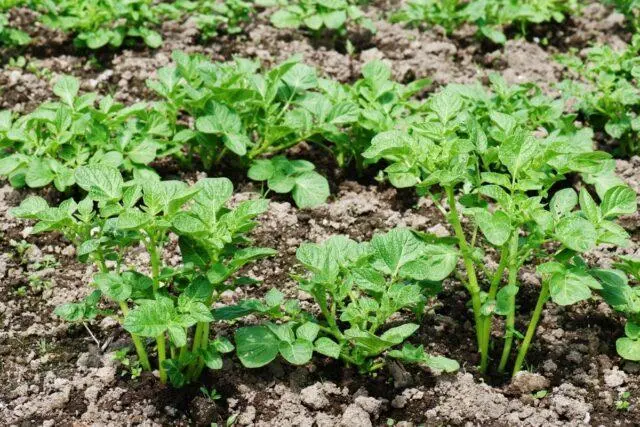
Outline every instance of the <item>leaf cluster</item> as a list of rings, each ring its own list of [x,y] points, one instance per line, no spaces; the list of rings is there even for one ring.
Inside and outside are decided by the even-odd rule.
[[[278,28],[291,28],[295,29],[304,28],[309,29],[318,37],[324,29],[333,31],[342,36],[346,35],[348,25],[355,24],[375,33],[375,28],[371,20],[365,16],[364,12],[358,7],[357,2],[350,0],[257,0],[256,4],[266,7],[272,7],[277,6],[277,10],[270,17],[271,23]]]
[[[616,348],[619,355],[625,359],[635,361],[640,361],[640,285],[640,261],[637,257],[621,256],[618,262],[613,264],[614,270],[597,269],[594,274],[601,280],[602,286],[600,293],[604,300],[615,310],[622,313],[626,317],[625,336],[620,338],[616,342]],[[629,283],[633,281],[634,287]]]
[[[583,114],[594,129],[602,131],[619,142],[621,153],[627,155],[639,154],[638,136],[640,129],[640,88],[637,82],[640,75],[640,35],[634,35],[631,43],[623,50],[617,51],[606,45],[597,45],[588,50],[584,60],[572,55],[558,56],[560,61],[578,74],[582,81],[564,80],[559,86],[566,98],[572,98],[575,102],[575,108]]]
[[[419,329],[419,325],[401,320],[408,311],[421,316],[428,299],[436,295],[440,283],[455,268],[458,256],[454,248],[429,236],[419,237],[408,229],[398,228],[385,233],[375,235],[370,242],[358,243],[344,236],[333,236],[321,244],[305,243],[298,248],[296,256],[306,271],[303,275],[293,275],[302,290],[312,295],[320,316],[302,310],[296,300],[287,300],[281,292],[272,289],[266,296],[264,302],[257,300],[247,300],[234,307],[222,308],[215,314],[227,318],[256,312],[270,320],[264,324],[242,328],[237,331],[235,338],[239,359],[246,367],[259,367],[271,362],[279,355],[292,364],[301,365],[309,362],[314,352],[355,365],[362,371],[371,372],[383,366],[382,354],[399,346]],[[413,363],[419,363],[439,370],[454,371],[459,367],[456,362],[445,358],[428,355],[422,347],[407,346],[389,355]]]
[[[29,44],[31,41],[29,34],[19,29],[12,26],[9,20],[9,14],[12,9],[26,4],[26,0],[4,0],[0,2],[0,46],[6,46],[10,47],[23,46]]]
[[[500,370],[507,364],[512,338],[519,334],[514,328],[518,273],[529,260],[538,263],[548,259],[547,270],[540,270],[543,286],[540,293],[542,304],[550,297],[557,304],[566,305],[590,298],[592,289],[600,289],[599,283],[586,273],[586,267],[578,256],[604,243],[625,246],[629,237],[625,230],[614,222],[618,216],[636,212],[636,197],[634,191],[613,178],[614,162],[607,153],[593,151],[590,139],[566,137],[556,131],[538,139],[519,124],[515,116],[494,112],[489,114],[490,124],[481,124],[473,114],[465,114],[463,98],[448,89],[430,98],[427,120],[408,131],[388,131],[375,136],[370,147],[363,155],[373,161],[384,159],[389,163],[383,172],[395,187],[415,187],[423,194],[439,199],[432,191],[445,190],[447,205],[437,204],[454,229],[467,271],[466,286],[472,296],[479,346],[485,355],[488,347],[488,323],[493,315],[507,315],[506,343]],[[595,183],[601,202],[598,206],[589,192],[582,188],[579,195],[571,187],[555,192],[554,187],[572,173],[582,174],[585,180]],[[499,267],[494,272],[485,268],[484,255],[476,237],[477,232],[501,254]],[[467,237],[461,225],[462,217],[467,217],[474,225],[471,236]],[[486,287],[477,280],[476,268],[482,270],[490,285]],[[501,286],[505,269],[510,273],[507,283]],[[528,345],[526,341],[519,356],[523,359]],[[519,370],[519,359],[515,371]]]
[[[168,140],[173,131],[167,126],[162,114],[144,103],[138,103],[127,107],[117,102],[110,96],[99,98],[96,93],[79,94],[80,83],[75,77],[63,76],[53,85],[53,91],[59,100],[42,103],[34,112],[17,117],[8,110],[0,111],[0,176],[7,176],[14,187],[27,186],[33,188],[44,187],[52,182],[59,191],[64,191],[76,183],[74,172],[76,167],[91,164],[107,165],[125,170],[148,174],[153,171],[146,166],[158,157],[168,155],[172,149]]]
[[[497,44],[504,44],[507,39],[504,31],[509,28],[514,28],[524,35],[528,26],[550,21],[563,22],[566,16],[576,11],[578,7],[578,2],[574,0],[569,1],[557,0],[536,0],[524,2],[515,0],[475,0],[471,1],[449,0],[442,1],[434,0],[408,0],[402,8],[391,15],[390,22],[401,22],[416,27],[439,25],[445,29],[448,35],[465,23],[474,23],[477,27],[477,36],[488,39]]]
[[[38,196],[30,196],[10,212],[16,217],[37,220],[32,233],[58,231],[75,244],[80,261],[94,263],[100,271],[93,276],[91,286],[96,290],[83,302],[61,305],[55,312],[68,321],[90,320],[98,314],[97,305],[100,299],[117,303],[121,314],[112,314],[132,336],[141,363],[145,370],[150,370],[144,339],[155,338],[158,351],[158,364],[163,382],[168,378],[176,387],[197,378],[205,365],[212,369],[219,369],[222,365],[221,354],[233,350],[233,345],[224,338],[209,340],[210,324],[215,320],[210,309],[222,292],[253,281],[246,278],[233,278],[245,264],[275,253],[272,249],[251,247],[245,235],[256,225],[254,218],[267,209],[268,203],[265,199],[246,200],[230,210],[227,205],[233,191],[232,183],[226,178],[204,178],[191,186],[179,181],[163,181],[151,179],[124,181],[118,170],[104,165],[79,167],[75,172],[75,180],[88,194],[79,203],[70,198],[54,208]],[[164,255],[170,251],[171,234],[177,235],[182,260],[177,266],[166,265]],[[141,247],[148,253],[148,264],[142,268],[128,265],[129,256]],[[166,338],[169,344],[169,356],[166,352]]]

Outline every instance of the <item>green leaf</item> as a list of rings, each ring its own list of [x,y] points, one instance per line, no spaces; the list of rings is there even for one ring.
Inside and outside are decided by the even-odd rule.
[[[431,102],[430,107],[435,112],[439,119],[444,125],[457,116],[463,107],[463,101],[459,95],[450,91],[444,90],[431,97]]]
[[[555,193],[550,202],[550,207],[551,211],[556,218],[560,218],[571,212],[578,203],[578,197],[573,189],[569,188],[565,188]]]
[[[580,207],[582,211],[590,222],[597,225],[600,221],[600,210],[599,208],[589,193],[585,188],[581,188],[579,195],[579,199]]]
[[[113,300],[119,302],[126,301],[131,295],[132,289],[131,285],[123,280],[123,278],[114,273],[99,273],[94,276],[93,281],[104,295]]]
[[[393,276],[397,275],[401,268],[406,264],[419,258],[424,252],[425,246],[408,228],[395,228],[387,233],[374,235],[371,241],[371,245],[379,259],[383,262],[386,272]]]
[[[385,341],[395,344],[399,344],[414,333],[419,329],[419,325],[410,323],[408,323],[400,326],[389,329],[382,334],[380,338]]]
[[[511,312],[513,304],[512,297],[516,295],[519,290],[518,286],[514,285],[508,285],[503,287],[497,292],[496,297],[496,304],[494,310],[495,313],[499,315],[507,315]]]
[[[157,337],[166,331],[170,323],[173,309],[171,302],[167,303],[163,301],[156,301],[145,302],[129,312],[125,317],[123,326],[128,332],[146,337]]]
[[[45,210],[49,208],[48,204],[45,199],[39,196],[29,196],[25,199],[24,199],[18,207],[13,208],[9,211],[12,216],[16,218],[31,219],[35,219],[38,214]]]
[[[37,158],[31,160],[29,163],[25,178],[26,184],[31,188],[40,188],[50,184],[54,180],[55,176],[54,172],[50,168],[48,163],[41,159]]]
[[[66,104],[71,107],[73,107],[74,100],[78,93],[79,89],[79,83],[78,79],[72,76],[67,75],[60,78],[53,87],[53,92]]]
[[[316,207],[324,203],[330,194],[329,186],[326,178],[314,171],[309,171],[302,174],[295,179],[295,185],[292,191],[292,196],[298,207],[302,209]]]
[[[297,338],[305,340],[311,342],[313,342],[316,338],[320,329],[319,325],[315,323],[311,322],[306,322],[297,328],[296,333]]]
[[[520,130],[509,136],[503,144],[499,147],[498,154],[500,160],[507,168],[511,174],[515,177],[519,176],[520,172],[526,168],[538,152],[535,139],[527,132]]]
[[[233,185],[229,179],[225,178],[205,178],[198,181],[195,186],[201,190],[195,197],[195,200],[199,203],[211,208],[215,211],[220,210],[231,197],[233,193]]]
[[[302,339],[298,339],[291,343],[285,341],[281,341],[278,348],[280,353],[285,360],[294,365],[303,365],[307,363],[311,360],[313,351],[313,346],[312,342]]]
[[[318,81],[315,68],[309,66],[301,63],[297,63],[283,75],[282,79],[287,86],[291,88],[295,92],[302,92],[306,90],[314,88],[318,85]]]
[[[423,250],[423,255],[418,259],[407,263],[400,268],[400,276],[407,277],[417,280],[438,281],[444,280],[456,267],[458,258],[458,253],[453,247],[445,245],[426,245]]]
[[[621,337],[616,342],[616,349],[619,355],[625,359],[633,361],[640,361],[640,340],[628,338],[629,337]]]
[[[266,365],[275,359],[278,355],[280,342],[276,336],[265,326],[252,326],[238,329],[235,334],[235,339],[238,357],[243,365],[248,368],[258,368]]]
[[[335,342],[329,338],[325,337],[320,337],[315,341],[314,348],[316,352],[335,359],[338,359],[340,355],[341,349],[340,345]]]
[[[119,201],[122,196],[123,179],[118,169],[103,165],[92,165],[88,166],[82,166],[75,170],[75,180],[81,188],[88,192],[88,197],[95,201],[102,202]]]
[[[628,186],[624,185],[610,188],[605,194],[600,207],[604,218],[614,218],[621,215],[636,213],[637,206],[636,195],[635,191]]]
[[[210,255],[204,246],[200,244],[197,240],[181,235],[178,241],[183,261],[185,264],[192,263],[201,268],[206,268],[211,261]]]
[[[278,28],[298,28],[302,22],[299,16],[286,9],[280,9],[271,15],[270,21],[273,25]]]
[[[492,214],[485,210],[479,211],[473,216],[483,234],[490,243],[498,247],[504,245],[509,238],[512,232],[511,220],[507,214],[502,211],[497,211]]]
[[[250,179],[257,181],[264,181],[270,179],[274,175],[275,171],[274,167],[271,161],[264,159],[254,161],[249,169],[247,174]]]
[[[579,216],[573,215],[561,219],[557,224],[555,233],[558,240],[568,248],[581,253],[587,252],[595,247],[598,236],[598,234],[593,224],[587,220]]]
[[[563,271],[565,272],[555,273],[551,278],[549,283],[550,294],[553,301],[560,305],[570,305],[590,298],[592,294],[591,290],[585,277],[574,273],[570,271]]]

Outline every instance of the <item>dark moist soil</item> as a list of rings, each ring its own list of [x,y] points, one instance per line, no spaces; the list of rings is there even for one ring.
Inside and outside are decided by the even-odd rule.
[[[378,425],[447,425],[543,426],[558,425],[640,425],[640,366],[619,359],[613,343],[623,333],[621,318],[598,299],[566,308],[547,304],[527,361],[528,373],[511,382],[494,372],[483,378],[474,368],[478,362],[467,295],[456,280],[447,280],[437,301],[429,306],[420,329],[411,340],[433,353],[460,360],[462,370],[456,375],[438,375],[426,369],[392,363],[374,376],[363,376],[337,362],[318,357],[307,367],[294,367],[279,361],[259,370],[243,369],[236,358],[227,358],[222,370],[205,372],[201,383],[177,390],[161,385],[152,373],[133,379],[113,357],[113,351],[131,344],[116,322],[101,318],[87,326],[62,323],[53,313],[55,306],[87,296],[92,268],[77,261],[73,247],[59,235],[30,236],[30,225],[8,217],[7,210],[35,191],[17,191],[4,184],[0,189],[0,418],[3,425],[208,425],[234,419],[237,425],[363,426]],[[620,16],[596,2],[585,7],[583,15],[561,23],[532,28],[525,39],[515,38],[502,47],[475,41],[473,27],[463,28],[449,37],[436,27],[423,32],[379,20],[397,2],[378,2],[366,9],[378,27],[376,35],[355,29],[349,33],[357,52],[350,58],[341,45],[311,40],[305,33],[271,28],[263,12],[248,26],[244,35],[201,43],[192,21],[163,23],[161,30],[166,44],[155,52],[139,44],[114,51],[87,52],[76,49],[68,36],[33,25],[34,15],[24,8],[11,13],[11,19],[32,34],[36,44],[21,52],[0,49],[2,62],[22,53],[29,66],[15,70],[6,66],[0,70],[0,107],[26,112],[52,97],[50,79],[63,73],[79,76],[83,89],[111,93],[125,103],[154,98],[143,82],[168,63],[173,49],[201,53],[217,61],[237,55],[259,58],[267,67],[297,53],[327,76],[346,82],[357,80],[362,64],[374,58],[390,62],[396,79],[406,82],[427,76],[435,82],[430,90],[451,82],[485,81],[488,72],[499,71],[511,82],[535,81],[550,93],[564,71],[551,57],[572,48],[583,49],[598,41],[620,46],[629,39]],[[375,233],[400,225],[444,235],[451,233],[430,201],[377,183],[373,172],[363,176],[341,168],[325,153],[304,144],[289,151],[289,157],[311,159],[331,183],[332,199],[324,206],[303,212],[294,208],[287,196],[275,197],[252,237],[257,245],[276,248],[280,255],[254,264],[243,273],[261,281],[258,285],[223,294],[223,305],[249,297],[259,297],[275,286],[308,309],[315,310],[309,295],[299,290],[289,276],[296,269],[295,250],[303,241],[321,241],[334,234],[344,234],[363,242]],[[589,262],[607,267],[616,254],[639,254],[638,214],[622,220],[635,242],[629,249],[600,249],[589,256]],[[232,164],[210,174],[232,177],[241,201],[261,189]],[[521,274],[520,311],[529,314],[535,303],[540,283],[532,271]],[[640,191],[640,158],[618,161],[618,172],[636,191]],[[184,170],[174,161],[163,161],[156,165],[163,175],[194,181],[205,173]],[[631,392],[629,411],[615,409],[623,391]],[[36,192],[56,204],[62,197],[49,189]],[[216,389],[222,398],[210,401],[199,389]],[[230,336],[237,325],[220,325],[217,334]],[[130,263],[144,265],[141,253],[131,255]],[[175,244],[165,258],[168,262],[177,259]],[[517,326],[523,331],[527,318],[517,318]],[[23,239],[29,244],[22,253],[17,248]],[[541,389],[548,392],[541,398],[532,395]],[[494,348],[491,356],[499,358],[500,348]],[[488,253],[487,263],[496,263]],[[494,334],[502,333],[497,323]]]

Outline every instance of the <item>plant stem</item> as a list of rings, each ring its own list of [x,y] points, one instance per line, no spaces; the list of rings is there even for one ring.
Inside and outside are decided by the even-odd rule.
[[[515,319],[515,301],[516,297],[515,293],[512,293],[509,298],[509,311],[507,315],[505,327],[505,341],[501,358],[498,370],[500,372],[504,372],[509,358],[514,337]],[[515,229],[511,237],[509,245],[509,271],[508,286],[517,286],[518,260],[518,249],[519,229]]]
[[[138,358],[143,369],[147,371],[151,371],[151,368],[147,353],[141,339],[138,335],[134,334],[130,334],[135,347]],[[128,308],[125,302],[120,301],[119,304],[124,316],[126,316],[128,312]]]
[[[468,282],[466,286],[471,296],[475,323],[477,343],[479,352],[483,352],[482,336],[481,332],[482,328],[481,302],[480,297],[480,288],[478,284],[474,263],[464,233],[461,223],[459,214],[457,210],[454,192],[452,186],[446,186],[445,190],[447,194],[449,207],[449,220],[455,232],[466,269]]]
[[[487,300],[491,301],[495,300],[499,284],[501,280],[508,261],[508,248],[502,247],[501,251],[499,264],[493,276],[490,287]],[[482,340],[482,344],[484,347],[481,352],[481,359],[480,370],[483,374],[486,370],[488,365],[488,353],[491,334],[491,330],[494,316],[490,315],[484,317],[483,323]]]
[[[150,237],[151,241],[147,246],[148,253],[149,252],[152,269],[153,290],[155,295],[159,289],[160,262],[160,258],[157,249],[155,245],[155,241]]]
[[[524,339],[519,349],[512,374],[513,376],[520,371],[536,329],[544,306],[549,298],[549,287],[548,282],[544,281],[531,319]]]
[[[160,379],[163,384],[167,382],[167,376],[164,366],[163,368],[163,363],[166,358],[165,336],[162,334],[156,337],[158,354],[158,362]]]

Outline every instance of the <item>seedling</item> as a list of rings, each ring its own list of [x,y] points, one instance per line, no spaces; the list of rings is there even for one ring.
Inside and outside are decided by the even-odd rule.
[[[550,299],[559,305],[569,305],[590,298],[591,290],[603,287],[580,256],[602,243],[625,245],[629,235],[613,221],[620,215],[636,212],[636,196],[633,189],[601,177],[609,177],[613,166],[608,154],[593,151],[587,144],[577,146],[571,138],[550,137],[537,139],[520,127],[513,116],[501,113],[491,114],[492,127],[489,132],[471,115],[465,112],[463,100],[453,92],[446,90],[430,98],[431,116],[423,123],[405,132],[391,131],[378,134],[363,156],[374,161],[384,159],[390,163],[383,172],[395,187],[416,187],[423,195],[429,195],[452,227],[458,243],[458,252],[464,263],[467,277],[463,282],[471,297],[478,346],[481,357],[480,370],[484,373],[488,366],[493,316],[505,316],[504,346],[497,371],[504,372],[511,357],[511,349],[515,337],[523,338],[513,368],[513,375],[521,369],[544,305]],[[524,264],[533,260],[542,279],[538,300],[525,335],[516,330],[516,296],[519,290],[518,274]],[[552,193],[554,184],[564,181],[566,174],[576,172],[599,184],[600,207],[586,189],[581,189],[579,196],[571,187]],[[497,268],[491,271],[485,267],[484,254],[478,245],[480,236],[500,254]],[[464,216],[474,224],[469,232],[463,226]],[[482,270],[487,283],[477,274],[478,269]],[[505,270],[508,274],[506,284],[502,285]]]
[[[122,376],[126,375],[127,370],[133,380],[140,376],[142,372],[142,368],[138,359],[132,359],[129,355],[130,347],[125,347],[118,350],[114,353],[114,359],[118,361],[126,369],[122,372]]]
[[[407,310],[420,315],[428,298],[435,296],[439,283],[455,268],[457,256],[452,247],[441,243],[428,243],[407,229],[397,228],[385,234],[378,234],[368,243],[358,243],[344,236],[333,236],[321,244],[305,243],[298,248],[296,257],[307,272],[293,276],[302,290],[311,294],[321,314],[318,318],[300,309],[298,300],[287,300],[281,292],[273,289],[267,293],[264,300],[247,300],[234,307],[223,308],[215,312],[216,318],[231,319],[251,313],[257,313],[271,320],[261,325],[241,328],[235,334],[238,357],[245,367],[255,368],[264,366],[279,356],[295,365],[303,365],[310,361],[314,352],[356,366],[363,372],[373,373],[384,365],[384,353],[397,347],[418,330],[420,325],[404,321],[391,324],[390,319]],[[409,363],[415,363],[450,372],[458,369],[458,362],[442,357],[428,355],[421,347],[406,346],[388,354]]]
[[[618,401],[616,401],[616,409],[620,411],[628,411],[630,406],[629,397],[630,399],[631,393],[627,391],[620,393],[620,397]]]
[[[640,75],[640,35],[636,34],[625,50],[617,51],[606,45],[598,45],[588,50],[584,61],[574,56],[559,56],[559,60],[580,75],[581,80],[587,83],[570,80],[564,80],[560,86],[566,97],[575,99],[577,108],[595,129],[603,131],[619,143],[619,153],[628,156],[640,153],[640,146],[638,142],[638,132],[640,128],[640,118],[638,114],[638,105],[640,105],[640,89],[636,81]]]
[[[207,398],[214,401],[222,398],[222,396],[215,388],[211,388],[210,390],[203,386],[204,387],[200,387],[200,390],[203,395]]]
[[[17,118],[8,110],[0,111],[0,176],[6,176],[14,187],[40,188],[53,183],[60,192],[75,184],[74,168],[91,164],[99,164],[119,168],[139,174],[148,174],[152,173],[146,166],[159,155],[167,155],[172,149],[165,139],[171,135],[171,129],[167,127],[160,113],[151,109],[143,102],[126,107],[114,101],[112,97],[106,96],[99,100],[97,108],[93,106],[98,100],[97,93],[79,94],[80,83],[75,77],[63,76],[53,85],[53,91],[60,99],[56,102],[46,102],[31,113]]]
[[[160,378],[163,383],[169,379],[176,388],[197,379],[205,365],[212,369],[221,369],[222,355],[233,350],[233,346],[224,336],[210,340],[210,326],[214,319],[210,310],[222,291],[238,286],[233,277],[241,267],[257,259],[274,254],[272,249],[248,247],[245,234],[255,226],[254,218],[267,209],[268,203],[265,199],[246,200],[230,210],[226,205],[233,192],[233,186],[227,178],[204,178],[191,187],[180,181],[134,180],[125,182],[117,169],[101,165],[77,168],[74,179],[88,194],[80,203],[70,198],[56,207],[49,207],[45,200],[36,196],[29,197],[10,212],[16,217],[37,220],[33,233],[58,231],[75,244],[79,260],[97,265],[99,271],[90,283],[95,290],[84,301],[61,305],[55,313],[67,321],[83,321],[95,318],[100,312],[96,306],[102,297],[117,304],[121,312],[112,314],[130,334],[142,369],[147,371],[152,369],[148,354],[147,338],[155,340]],[[178,234],[182,265],[170,268],[162,262],[169,240],[169,233]],[[128,252],[143,247],[149,257],[148,266],[130,266],[126,263]]]
[[[578,2],[574,0],[569,1],[555,0],[537,0],[522,2],[507,0],[479,0],[468,2],[457,0],[408,0],[403,8],[391,15],[391,22],[402,22],[417,27],[429,27],[435,25],[440,25],[450,34],[464,23],[474,23],[477,27],[477,36],[488,39],[498,44],[506,43],[505,28],[512,27],[518,29],[522,35],[526,34],[528,26],[545,22],[563,22],[566,16],[578,10]]]

